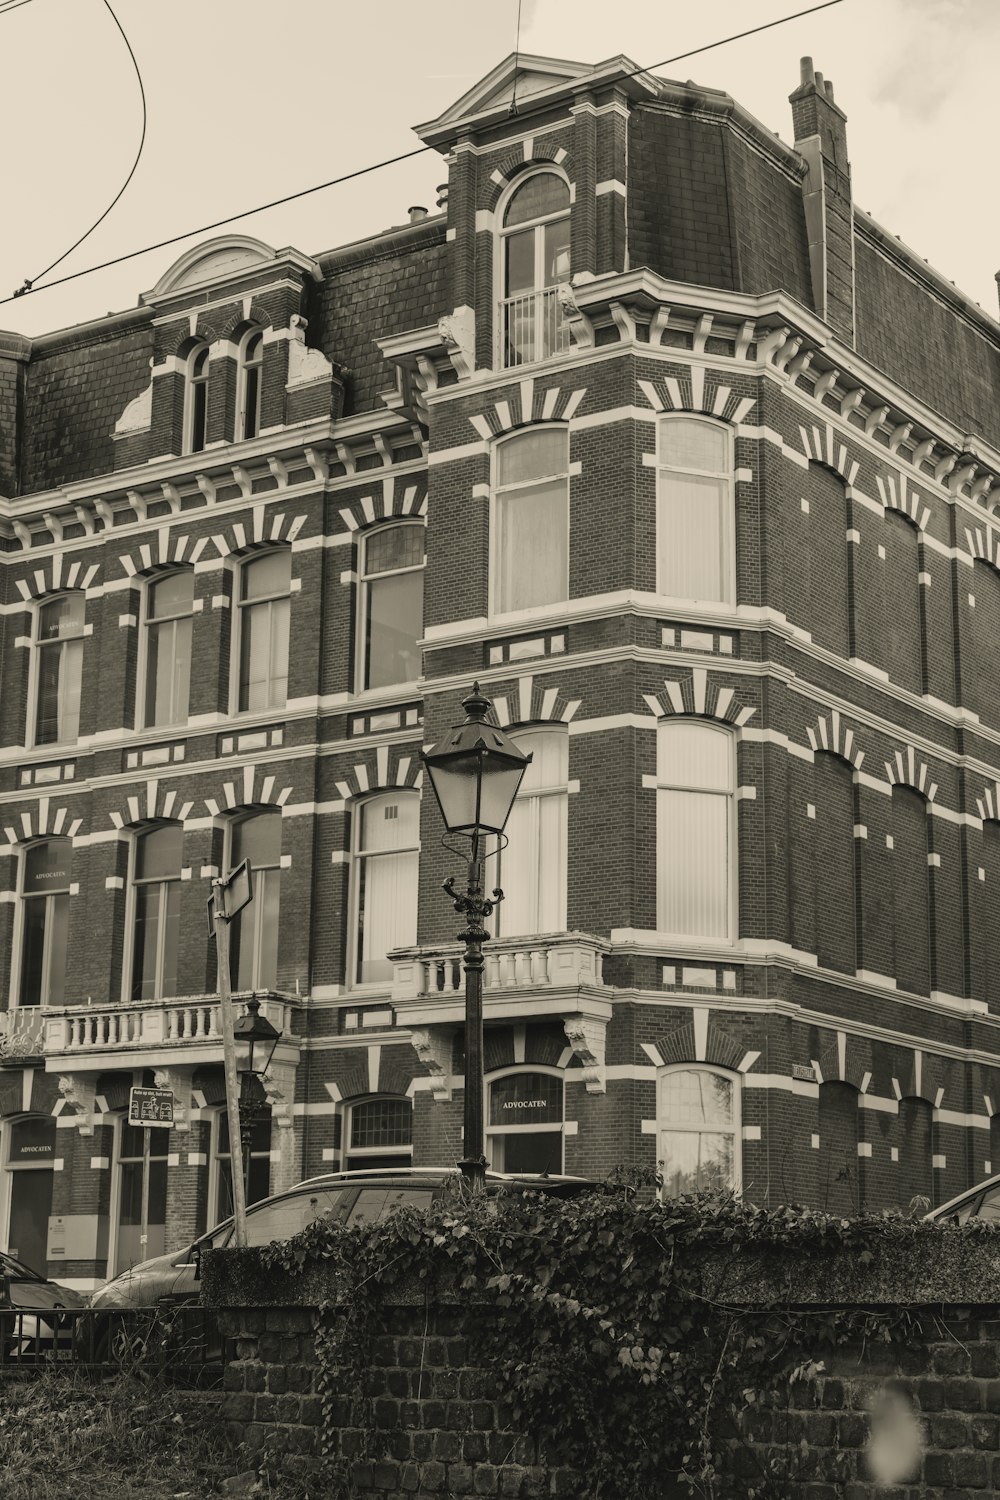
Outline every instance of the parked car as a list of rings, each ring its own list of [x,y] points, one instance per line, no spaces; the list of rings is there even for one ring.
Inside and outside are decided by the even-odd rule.
[[[70,1329],[61,1326],[58,1316],[46,1317],[45,1312],[85,1307],[87,1299],[81,1293],[43,1276],[9,1254],[0,1253],[0,1358],[4,1361],[16,1360],[41,1351],[70,1345]]]
[[[1000,1223],[1000,1174],[996,1174],[956,1196],[923,1216],[925,1220],[961,1224],[973,1219],[985,1222]]]
[[[251,1247],[291,1238],[316,1218],[326,1217],[346,1227],[383,1218],[400,1206],[426,1207],[453,1189],[460,1176],[457,1168],[396,1168],[331,1173],[313,1178],[250,1206],[247,1212],[247,1240]],[[100,1311],[196,1301],[199,1289],[200,1254],[205,1250],[223,1248],[231,1242],[234,1225],[230,1217],[183,1249],[147,1260],[119,1274],[91,1296],[91,1307]],[[492,1197],[504,1191],[538,1191],[550,1196],[572,1197],[600,1186],[588,1178],[486,1171],[486,1192]]]

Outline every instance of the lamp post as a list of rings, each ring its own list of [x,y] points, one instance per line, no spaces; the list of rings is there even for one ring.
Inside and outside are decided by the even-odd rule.
[[[241,1148],[241,1164],[245,1189],[249,1192],[250,1154],[253,1127],[260,1109],[263,1081],[281,1033],[266,1018],[260,1015],[260,1001],[253,995],[247,1002],[246,1011],[234,1024],[234,1037],[237,1073],[240,1077],[239,1122]],[[230,1158],[232,1163],[233,1131],[231,1122],[230,1131]]]
[[[482,839],[502,835],[531,755],[524,754],[508,734],[485,720],[491,704],[476,684],[462,705],[467,715],[463,723],[452,728],[444,742],[421,754],[447,830],[470,840],[466,892],[456,891],[453,876],[443,883],[456,911],[466,916],[466,926],[457,938],[464,943],[465,1013],[464,1154],[459,1166],[474,1195],[483,1191],[485,1176],[484,1131],[483,1025],[482,985],[484,962],[482,944],[491,937],[483,925],[503,896],[499,887],[486,899],[482,886]]]

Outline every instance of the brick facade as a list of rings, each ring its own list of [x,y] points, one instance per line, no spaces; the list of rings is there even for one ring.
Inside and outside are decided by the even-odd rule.
[[[495,938],[487,976],[486,1041],[490,1073],[539,1072],[565,1085],[559,1166],[583,1174],[656,1161],[663,1148],[661,1082],[674,1069],[712,1069],[732,1085],[735,1171],[745,1191],[772,1201],[907,1203],[916,1188],[940,1202],[1000,1165],[992,1119],[1000,1112],[1000,958],[995,931],[1000,829],[1000,538],[992,504],[1000,474],[1000,327],[851,204],[844,117],[808,66],[793,97],[796,149],[785,145],[724,94],[638,76],[620,58],[592,70],[545,66],[508,116],[509,62],[420,134],[448,158],[447,211],[315,258],[235,235],[186,253],[131,312],[32,341],[0,335],[0,703],[0,996],[4,1017],[4,1129],[39,1110],[56,1118],[51,1214],[97,1217],[96,1242],[51,1267],[85,1282],[107,1275],[120,1211],[118,1119],[127,1084],[170,1074],[183,1112],[169,1163],[167,1243],[181,1245],[216,1212],[220,1051],[210,1015],[215,971],[204,906],[235,816],[280,809],[282,871],[275,986],[265,999],[283,1027],[272,1087],[271,1189],[339,1163],[348,1151],[352,1104],[374,1097],[413,1101],[413,1162],[453,1161],[460,1152],[462,1002],[438,811],[422,798],[415,943],[396,948],[391,980],[356,985],[358,811],[373,793],[417,794],[420,746],[438,738],[476,677],[512,730],[546,727],[567,741],[565,932]],[[659,727],[679,720],[712,725],[731,738],[734,932],[724,939],[659,930],[658,874],[693,851],[657,848]],[[568,599],[499,614],[495,469],[500,445],[535,426],[568,434]],[[732,587],[718,603],[660,593],[659,436],[692,415],[729,434]],[[400,687],[360,687],[364,540],[393,517],[427,527],[421,677]],[[559,335],[526,353],[505,345],[503,220],[519,186],[546,170],[570,187],[569,279],[532,292]],[[176,992],[138,1003],[123,999],[135,916],[130,885],[136,838],[164,821],[183,825]],[[72,840],[66,996],[33,1012],[20,995],[25,848],[55,835]],[[274,709],[239,710],[243,565],[269,546],[290,556],[288,693]],[[170,567],[194,572],[188,719],[160,730],[141,726],[148,584]],[[80,722],[76,738],[35,746],[40,607],[68,590],[85,596]],[[258,435],[234,442],[240,340],[254,327],[264,335]],[[210,345],[204,449],[184,454],[189,354]]]

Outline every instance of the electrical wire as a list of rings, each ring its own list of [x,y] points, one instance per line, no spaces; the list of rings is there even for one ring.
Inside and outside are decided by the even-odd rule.
[[[508,111],[509,117],[518,115],[517,100],[517,74],[519,63],[519,49],[521,25],[522,0],[517,0],[517,15],[514,60],[514,73],[511,102]]]
[[[433,146],[426,145],[380,161],[327,181],[167,238],[56,279],[41,287],[27,285],[11,296],[0,298],[0,307],[23,295],[32,295],[131,260],[151,252],[208,232],[358,178],[433,150]],[[624,78],[652,72],[657,69],[840,4],[845,0],[824,0],[820,4],[733,35],[654,64],[636,68],[620,76]],[[522,100],[546,90],[531,90]]]
[[[31,0],[10,0],[10,4],[0,5],[0,15],[6,14],[9,11],[16,9],[25,4],[31,3]]]
[[[139,145],[129,173],[118,192],[99,217],[68,249],[46,268],[31,279],[26,278],[21,288],[14,293],[15,297],[22,296],[31,291],[35,282],[45,276],[69,256],[104,220],[120,200],[133,178],[143,152],[147,129],[147,107],[142,75],[130,42],[109,0],[102,0],[125,44],[132,62],[139,88],[142,108],[142,121]]]

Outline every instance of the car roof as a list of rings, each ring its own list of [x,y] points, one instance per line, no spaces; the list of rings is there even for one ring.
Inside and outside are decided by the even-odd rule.
[[[994,1186],[1000,1185],[1000,1172],[984,1179],[923,1216],[925,1220],[932,1221],[942,1217],[971,1198]]]

